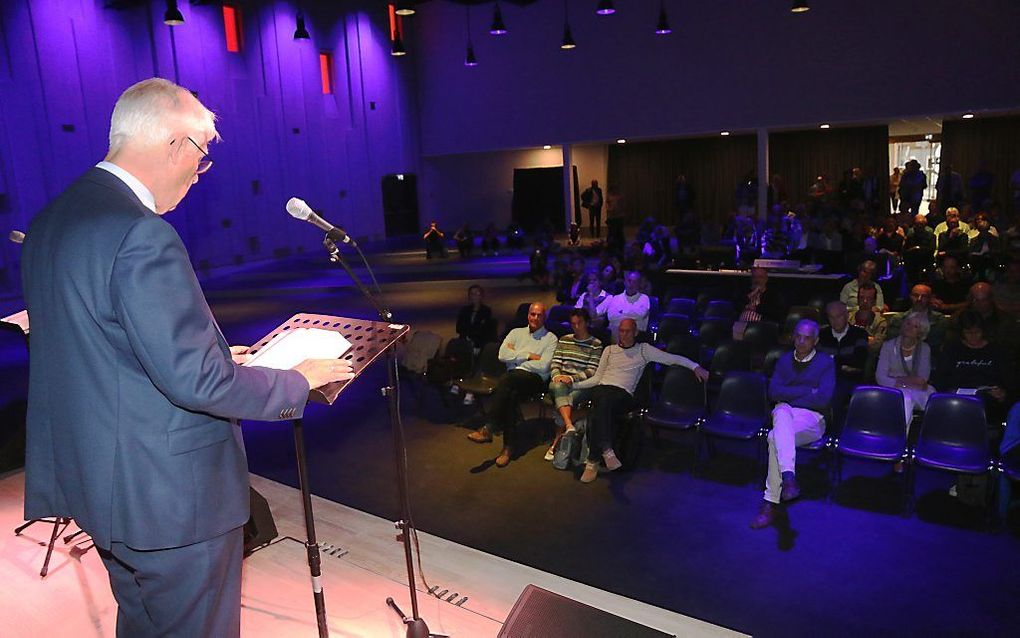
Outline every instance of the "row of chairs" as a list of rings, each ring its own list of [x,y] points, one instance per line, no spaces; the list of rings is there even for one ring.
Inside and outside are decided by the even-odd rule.
[[[828,453],[831,483],[837,487],[842,480],[843,460],[848,457],[886,463],[908,462],[911,469],[924,468],[961,474],[984,475],[997,470],[1012,480],[1020,480],[1020,452],[995,460],[990,451],[983,403],[976,397],[940,393],[932,396],[924,413],[917,442],[912,447],[908,445],[902,393],[898,390],[879,386],[859,386],[852,394],[841,431],[835,431],[831,414],[826,415],[827,431],[821,438],[800,448],[806,452]],[[771,407],[767,397],[767,380],[763,373],[738,371],[725,374],[714,410],[709,411],[705,386],[698,383],[689,369],[674,367],[667,372],[659,399],[643,416],[657,441],[661,429],[697,432],[699,457],[703,439],[717,438],[757,442],[759,466],[765,452],[765,438],[770,427]],[[909,512],[913,506],[916,471],[909,471],[904,486],[904,498]],[[990,480],[988,484],[990,491],[995,482]]]

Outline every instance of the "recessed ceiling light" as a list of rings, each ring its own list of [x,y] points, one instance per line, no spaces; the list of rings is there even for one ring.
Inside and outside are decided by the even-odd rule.
[[[973,119],[975,116],[975,114],[971,112],[967,112],[962,115],[963,120],[964,119]]]
[[[552,148],[551,145],[544,145],[543,148],[545,150],[550,150]]]
[[[624,144],[628,141],[626,139],[621,138],[616,140],[616,142],[619,144]]]
[[[724,131],[726,130],[720,132],[721,137],[722,136],[728,136],[730,135],[730,131]]]
[[[819,126],[820,129],[829,129],[830,127],[831,126],[827,123],[824,123]]]

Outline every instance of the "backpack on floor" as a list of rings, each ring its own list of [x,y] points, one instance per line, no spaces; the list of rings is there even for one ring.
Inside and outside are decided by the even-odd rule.
[[[587,439],[584,432],[586,423],[584,419],[575,422],[575,432],[565,433],[560,439],[554,452],[553,467],[560,470],[570,470],[575,466],[583,463],[587,455]]]

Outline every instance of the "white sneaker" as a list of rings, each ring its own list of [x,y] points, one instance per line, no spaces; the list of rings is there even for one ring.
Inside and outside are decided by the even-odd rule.
[[[554,459],[555,451],[555,446],[550,446],[547,451],[543,457],[545,461],[551,461]]]
[[[455,384],[450,386],[450,390],[449,390],[451,394],[459,394],[460,390],[459,386]]]
[[[955,498],[958,497],[957,489],[957,485],[953,485],[948,491],[948,493],[950,496]]]
[[[608,449],[602,453],[603,461],[605,466],[608,471],[613,471],[620,468],[622,464],[617,457],[612,449]]]
[[[473,405],[475,402],[475,396],[471,393],[466,393],[463,400],[463,405]]]

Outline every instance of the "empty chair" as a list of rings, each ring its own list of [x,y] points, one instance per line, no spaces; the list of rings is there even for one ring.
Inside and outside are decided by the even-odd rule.
[[[836,454],[835,475],[837,487],[842,480],[842,467],[843,457],[849,457],[889,463],[901,462],[907,454],[907,445],[905,417],[902,407],[903,396],[899,390],[878,386],[858,386],[851,396],[841,433],[834,439],[833,446]]]
[[[694,299],[681,297],[671,299],[666,309],[666,313],[685,315],[692,318],[695,314],[696,308],[696,302]]]
[[[719,344],[732,338],[732,321],[720,318],[711,318],[703,321],[699,328],[698,334],[702,345],[712,348],[716,348]]]
[[[705,416],[707,403],[705,385],[699,381],[691,370],[681,366],[671,366],[666,374],[658,401],[645,415],[645,420],[651,428],[656,442],[658,442],[660,428],[687,430],[694,426]]]
[[[679,354],[695,361],[699,360],[700,343],[699,338],[689,333],[674,334],[666,343],[666,351],[672,354]]]
[[[825,308],[828,302],[835,299],[830,299],[824,296],[820,296],[816,295],[807,301],[806,306],[813,308],[817,311],[819,316],[825,316]]]
[[[770,416],[770,411],[767,396],[767,381],[762,373],[736,371],[728,374],[723,380],[716,406],[709,416],[698,426],[700,451],[700,441],[706,437],[716,437],[748,441],[758,439],[757,459],[760,466],[764,455],[763,445],[765,428]]]
[[[688,316],[668,313],[661,318],[656,335],[656,342],[662,344],[667,344],[672,337],[678,334],[689,333],[690,325],[690,321]]]
[[[923,418],[920,433],[912,455],[915,468],[927,468],[960,474],[979,475],[987,473],[991,468],[991,459],[984,406],[978,397],[953,394],[936,393],[930,397]],[[914,482],[912,477],[910,490],[913,498]]]
[[[479,397],[491,396],[500,378],[506,374],[506,365],[498,359],[500,343],[488,343],[483,348],[479,356],[478,371],[471,377],[459,379],[455,381],[462,391],[474,394]],[[484,414],[484,405],[479,406]]]
[[[732,302],[727,300],[710,300],[705,308],[704,319],[717,317],[732,320],[735,316],[735,311]]]
[[[747,323],[742,340],[751,348],[751,361],[753,369],[761,369],[767,352],[778,344],[779,334],[779,325],[772,322],[760,321]]]
[[[458,338],[448,340],[442,356],[435,357],[428,362],[426,377],[430,382],[441,384],[449,384],[452,380],[467,377],[473,373],[474,365],[474,347],[470,339]]]
[[[790,343],[792,334],[797,325],[801,320],[808,319],[819,322],[821,314],[816,309],[809,306],[791,306],[784,321],[780,339],[780,343]]]
[[[749,345],[740,341],[730,341],[719,345],[714,351],[709,367],[710,375],[709,383],[717,387],[721,385],[724,378],[728,373],[736,371],[751,371],[751,349]]]

